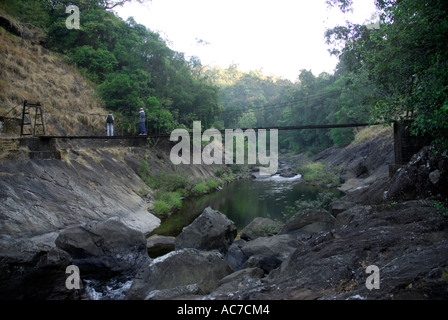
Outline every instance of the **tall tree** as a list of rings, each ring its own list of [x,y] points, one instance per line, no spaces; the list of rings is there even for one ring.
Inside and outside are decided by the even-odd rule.
[[[377,90],[372,103],[376,116],[389,122],[404,119],[413,119],[412,128],[415,134],[430,134],[435,137],[437,142],[448,148],[448,41],[448,2],[443,0],[376,0],[376,4],[380,18],[379,27],[364,26],[351,24],[334,28],[327,32],[327,41],[335,46],[334,52],[345,62],[349,70],[358,75],[367,75],[369,80],[373,82]],[[344,10],[350,7],[352,1],[344,0],[328,0],[333,5],[338,5]]]

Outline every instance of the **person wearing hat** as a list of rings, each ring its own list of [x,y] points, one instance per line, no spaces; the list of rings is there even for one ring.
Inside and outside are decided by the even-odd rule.
[[[147,135],[146,126],[146,119],[145,112],[143,108],[140,108],[139,113],[139,135]]]

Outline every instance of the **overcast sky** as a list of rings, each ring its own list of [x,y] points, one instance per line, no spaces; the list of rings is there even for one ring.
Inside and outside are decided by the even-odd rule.
[[[338,60],[328,53],[329,46],[325,44],[324,33],[326,29],[345,24],[346,19],[360,24],[371,18],[375,9],[373,0],[356,0],[353,13],[344,15],[336,8],[328,8],[325,0],[177,0],[152,0],[142,4],[132,2],[114,11],[125,20],[130,16],[151,30],[159,32],[173,50],[183,52],[188,60],[190,56],[198,56],[203,65],[218,65],[226,69],[232,63],[238,64],[240,70],[246,71],[262,69],[265,75],[272,74],[295,81],[301,69],[311,70],[316,75],[324,71],[332,73]]]

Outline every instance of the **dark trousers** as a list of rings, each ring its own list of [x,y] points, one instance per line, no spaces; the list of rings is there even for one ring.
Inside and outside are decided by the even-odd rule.
[[[139,122],[139,133],[142,134],[147,134],[146,129],[145,123],[143,122]]]

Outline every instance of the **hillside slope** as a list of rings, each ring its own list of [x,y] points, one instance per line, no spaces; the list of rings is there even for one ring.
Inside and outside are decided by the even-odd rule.
[[[4,25],[9,26],[23,37],[19,37],[8,31],[4,27],[0,27],[0,115],[5,115],[9,117],[20,117],[24,100],[41,103],[44,109],[47,134],[54,135],[87,135],[104,133],[104,119],[106,115],[103,102],[95,96],[94,87],[80,74],[71,66],[64,62],[64,58],[47,50],[34,39],[44,38],[37,29],[30,29],[11,18],[6,16],[0,12],[0,17]]]

